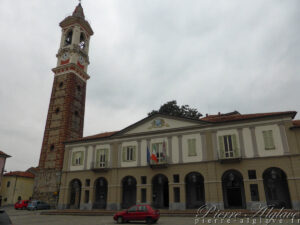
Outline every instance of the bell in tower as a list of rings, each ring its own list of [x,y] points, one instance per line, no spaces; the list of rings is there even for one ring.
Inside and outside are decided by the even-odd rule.
[[[64,142],[68,140],[80,138],[83,136],[84,116],[85,109],[86,87],[87,80],[90,78],[86,71],[89,64],[89,44],[90,38],[93,34],[93,31],[86,19],[80,2],[75,9],[72,15],[67,17],[59,24],[62,29],[61,41],[57,56],[57,66],[52,70],[54,73],[54,79],[42,145],[38,169],[38,172],[35,178],[34,191],[34,198],[46,201],[53,206],[57,205],[58,198],[63,165],[65,147]]]

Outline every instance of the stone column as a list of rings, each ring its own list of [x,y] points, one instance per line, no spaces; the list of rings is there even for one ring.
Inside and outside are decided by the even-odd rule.
[[[286,137],[285,127],[283,123],[279,123],[279,126],[280,134],[283,146],[284,154],[289,154],[290,152],[288,144],[287,135]]]
[[[238,135],[240,146],[240,154],[241,158],[245,158],[245,148],[244,139],[242,131],[242,128],[238,128]]]
[[[213,131],[212,134],[212,138],[213,154],[213,160],[217,160],[219,157],[218,158],[219,154],[218,149],[217,134],[216,136],[217,132],[215,131]]]
[[[183,163],[183,157],[182,142],[182,135],[178,135],[178,141],[179,155],[179,163]]]
[[[136,141],[138,142],[137,157],[137,167],[140,167],[141,165],[141,140]]]
[[[254,158],[255,157],[259,157],[258,151],[257,140],[256,141],[255,127],[251,126],[252,127],[249,127],[251,132],[251,136],[253,147]]]
[[[172,136],[168,136],[167,139],[168,137],[168,152],[169,156],[168,159],[168,163],[171,164],[173,163],[172,152]]]
[[[201,138],[201,142],[202,150],[201,148],[202,152],[202,161],[206,161],[207,159],[207,148],[206,139],[206,135],[202,133],[200,133]]]

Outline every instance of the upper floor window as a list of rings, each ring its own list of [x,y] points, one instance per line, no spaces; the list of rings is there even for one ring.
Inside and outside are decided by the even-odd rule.
[[[122,156],[123,161],[135,161],[136,159],[136,147],[134,146],[125,146],[127,147],[123,147],[123,151]]]
[[[187,140],[188,146],[188,156],[195,156],[197,155],[196,150],[196,139],[189,139]]]
[[[274,141],[273,137],[273,133],[272,130],[267,130],[262,132],[263,134],[264,144],[265,146],[265,150],[271,150],[275,149]]]
[[[167,158],[166,143],[164,142],[160,143],[153,143],[152,145],[152,149],[151,160],[156,162],[157,163],[165,163],[167,160]]]
[[[219,144],[220,154],[221,158],[234,158],[239,157],[238,148],[237,144],[236,135],[234,134],[230,135],[219,136]]]
[[[10,187],[10,181],[7,182],[7,187]]]
[[[72,155],[72,166],[74,166],[83,165],[83,161],[84,155],[83,151],[76,151],[78,152],[74,152]]]
[[[106,167],[107,165],[106,166],[108,159],[108,149],[98,149],[96,153],[96,166],[99,167]]]

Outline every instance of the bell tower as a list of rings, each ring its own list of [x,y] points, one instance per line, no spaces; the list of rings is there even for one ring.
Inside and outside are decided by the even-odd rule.
[[[34,198],[43,200],[50,203],[53,206],[57,204],[60,182],[62,171],[64,155],[64,141],[83,137],[84,115],[85,109],[86,87],[87,81],[90,77],[87,73],[87,68],[89,64],[89,48],[90,38],[94,33],[89,23],[86,21],[81,3],[79,3],[75,9],[72,15],[67,17],[59,24],[62,29],[60,45],[57,55],[57,66],[52,70],[54,73],[54,79],[42,145],[38,169],[38,172],[35,178],[34,191]]]

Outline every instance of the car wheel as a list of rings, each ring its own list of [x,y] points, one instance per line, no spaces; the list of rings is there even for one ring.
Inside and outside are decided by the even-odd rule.
[[[123,218],[121,216],[117,218],[117,223],[119,224],[123,223]]]
[[[152,218],[146,218],[146,224],[152,224],[153,222]]]

